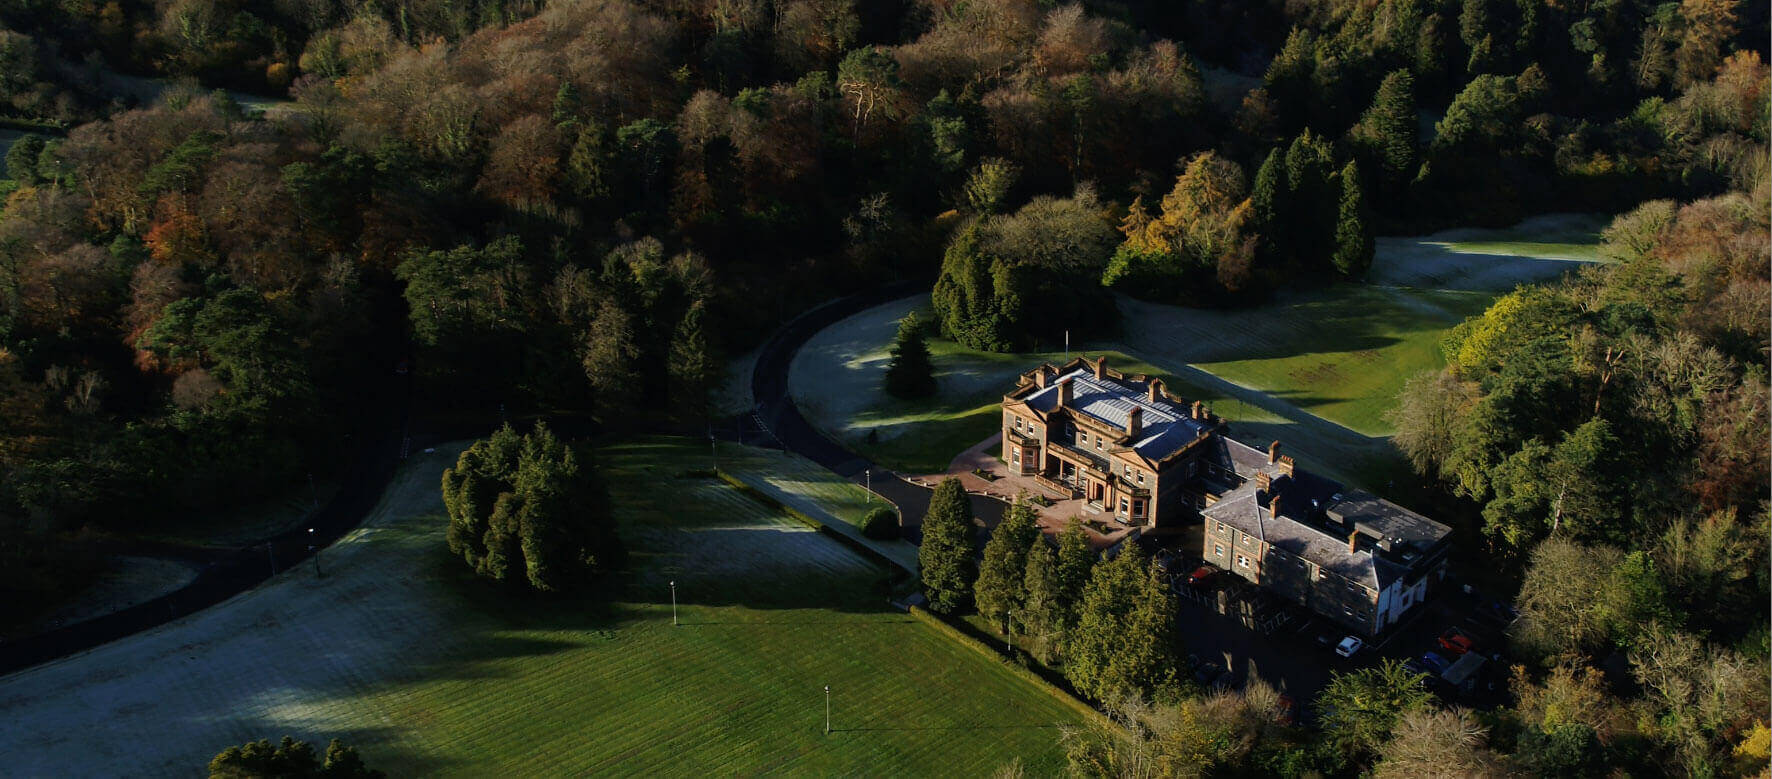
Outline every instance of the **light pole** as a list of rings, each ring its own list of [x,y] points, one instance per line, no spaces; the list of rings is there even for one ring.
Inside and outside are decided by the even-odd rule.
[[[671,592],[673,620],[673,626],[677,626],[679,624],[678,620],[675,584],[674,580],[670,580],[669,584]]]
[[[321,570],[316,541],[315,530],[313,527],[308,529],[310,539],[309,550],[312,554],[317,579],[323,575]]]
[[[1013,609],[1006,611],[1005,629],[1006,633],[1006,651],[1013,655],[1012,633],[1013,621]]]
[[[824,686],[825,698],[825,718],[824,733],[828,735],[831,731],[830,708],[830,686]]]
[[[717,456],[717,441],[711,429],[711,424],[708,430],[708,437],[710,444],[711,459],[714,470],[718,471]]]

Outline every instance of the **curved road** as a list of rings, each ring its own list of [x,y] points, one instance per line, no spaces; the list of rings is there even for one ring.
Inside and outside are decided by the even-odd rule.
[[[362,401],[387,410],[378,416],[392,423],[381,430],[368,430],[344,473],[349,474],[336,495],[301,526],[243,548],[198,553],[182,547],[177,556],[202,566],[197,576],[183,588],[127,608],[9,642],[0,643],[0,674],[8,673],[91,648],[160,625],[221,602],[270,578],[275,572],[307,563],[317,552],[356,527],[377,504],[402,455],[403,441],[409,421],[411,374],[365,389]],[[148,545],[162,552],[165,545]]]
[[[795,354],[809,339],[823,329],[859,311],[926,290],[927,281],[894,282],[871,291],[831,301],[803,313],[786,323],[760,349],[751,380],[756,405],[752,426],[760,423],[771,438],[787,449],[855,482],[870,481],[872,489],[899,506],[908,539],[918,541],[916,530],[928,506],[930,490],[898,479],[892,472],[847,449],[823,435],[802,416],[789,391],[789,371]],[[1002,520],[1004,504],[986,496],[970,495],[973,513],[988,529]]]

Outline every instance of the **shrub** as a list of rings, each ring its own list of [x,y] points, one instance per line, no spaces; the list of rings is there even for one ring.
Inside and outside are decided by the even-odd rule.
[[[870,511],[863,523],[863,535],[871,539],[880,540],[893,540],[899,537],[900,527],[897,513],[891,509],[883,507],[877,507]]]

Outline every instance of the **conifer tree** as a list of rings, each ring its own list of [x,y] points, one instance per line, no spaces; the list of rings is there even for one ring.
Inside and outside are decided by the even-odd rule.
[[[1057,578],[1060,601],[1066,609],[1066,626],[1073,624],[1077,608],[1081,601],[1082,593],[1099,558],[1099,554],[1093,549],[1081,522],[1073,520],[1058,536],[1057,567]]]
[[[936,388],[931,357],[927,344],[924,324],[916,312],[912,311],[900,320],[895,342],[890,352],[891,358],[885,376],[885,389],[888,394],[905,399],[925,397],[933,394]]]
[[[1404,68],[1387,75],[1379,87],[1370,106],[1350,133],[1350,138],[1364,160],[1369,162],[1368,170],[1373,172],[1379,194],[1387,198],[1398,197],[1413,178],[1419,166],[1419,133],[1414,92],[1414,77]]]
[[[985,547],[983,560],[974,590],[978,610],[994,627],[1002,625],[1009,616],[1008,611],[1021,611],[1028,597],[1025,582],[1029,549],[1040,541],[1040,531],[1037,525],[1037,514],[1031,505],[1018,501],[995,529]]]
[[[1332,260],[1338,272],[1346,278],[1358,278],[1364,275],[1371,263],[1375,252],[1375,245],[1359,180],[1359,171],[1355,162],[1350,161],[1339,174],[1342,188],[1335,234],[1335,248]]]
[[[1030,641],[1034,654],[1043,662],[1050,663],[1061,653],[1069,606],[1064,600],[1060,585],[1056,555],[1052,547],[1042,539],[1037,539],[1028,552],[1023,584],[1027,599],[1016,615]]]
[[[1259,168],[1252,187],[1250,201],[1253,229],[1262,236],[1261,247],[1268,265],[1284,265],[1291,259],[1283,210],[1285,206],[1286,190],[1285,171],[1280,150],[1276,148],[1271,150]]]
[[[1334,185],[1333,151],[1327,142],[1307,129],[1291,143],[1286,154],[1287,192],[1284,219],[1279,228],[1287,234],[1287,243],[1292,250],[1291,258],[1308,270],[1328,270],[1335,228],[1336,204]]]
[[[1174,602],[1162,580],[1136,546],[1126,546],[1116,558],[1095,567],[1083,595],[1077,625],[1067,642],[1066,676],[1077,690],[1099,702],[1116,704],[1131,698],[1155,700],[1172,696],[1176,691],[1175,669],[1177,664]]]
[[[921,527],[922,540],[919,549],[919,563],[924,592],[931,610],[943,614],[952,614],[965,606],[977,574],[974,557],[975,531],[968,499],[958,479],[948,477],[935,489]]]

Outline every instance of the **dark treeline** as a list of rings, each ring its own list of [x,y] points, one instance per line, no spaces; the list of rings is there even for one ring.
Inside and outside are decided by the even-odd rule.
[[[773,0],[388,3],[90,2],[0,5],[0,115],[71,127],[65,136],[15,142],[0,193],[0,514],[0,575],[18,603],[38,602],[77,569],[45,551],[81,529],[149,530],[173,516],[271,494],[338,460],[345,436],[378,410],[363,398],[410,357],[427,412],[488,421],[505,412],[587,415],[608,426],[699,425],[725,360],[822,297],[897,278],[934,278],[942,329],[973,346],[1004,350],[1048,339],[1060,316],[1034,316],[1041,306],[1070,306],[1078,327],[1112,327],[1108,288],[1196,306],[1243,303],[1278,287],[1360,276],[1376,231],[1511,220],[1540,209],[1621,211],[1653,197],[1686,200],[1750,189],[1766,175],[1766,11],[1754,4],[1468,0],[1297,3]],[[147,109],[123,111],[104,89],[106,71],[190,79]],[[294,105],[259,119],[214,87],[289,94]],[[1726,343],[1718,351],[1744,365],[1751,355]]]

